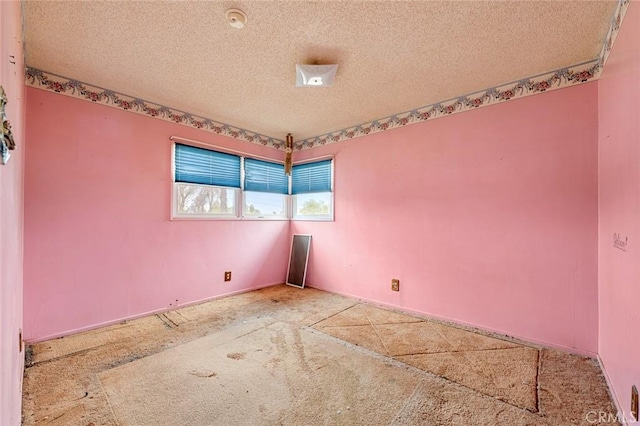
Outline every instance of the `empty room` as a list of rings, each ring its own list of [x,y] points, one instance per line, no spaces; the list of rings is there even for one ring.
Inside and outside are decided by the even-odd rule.
[[[640,349],[640,3],[634,0],[568,1],[251,1],[9,1],[0,1],[0,113],[3,118],[0,165],[0,426],[21,425],[634,425],[639,423]]]

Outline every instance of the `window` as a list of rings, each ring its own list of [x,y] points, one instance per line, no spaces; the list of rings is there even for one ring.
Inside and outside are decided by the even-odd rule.
[[[237,202],[240,188],[241,158],[238,156],[180,144],[175,144],[174,204],[173,217],[192,217],[196,218],[221,217],[234,218],[238,215]]]
[[[293,219],[300,220],[333,220],[333,160],[325,160],[295,165],[294,164],[292,172],[292,195]]]
[[[285,174],[284,165],[250,158],[244,159],[244,171],[243,214],[245,217],[262,218],[288,218],[287,208],[288,192],[289,187],[288,178]]]
[[[284,172],[284,166],[279,164],[177,143],[174,146],[174,162],[173,217],[180,218],[225,219],[284,219],[288,218],[289,179]]]
[[[246,157],[183,144],[174,143],[174,166],[172,208],[172,218],[215,219],[266,219],[285,220],[291,218],[298,220],[333,220],[333,160],[326,160],[297,164],[292,167],[292,177],[285,175],[283,164]]]

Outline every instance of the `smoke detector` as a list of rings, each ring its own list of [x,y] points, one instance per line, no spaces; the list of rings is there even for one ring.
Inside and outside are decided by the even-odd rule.
[[[245,25],[248,19],[246,14],[242,10],[238,9],[229,9],[224,13],[231,27],[238,29],[242,29]]]

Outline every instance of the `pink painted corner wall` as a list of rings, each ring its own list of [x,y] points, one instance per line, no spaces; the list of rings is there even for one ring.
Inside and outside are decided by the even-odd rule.
[[[640,3],[631,2],[599,83],[599,290],[600,332],[599,353],[614,394],[628,421],[630,417],[631,386],[635,384],[640,389],[640,308],[640,182]]]
[[[21,424],[21,392],[24,361],[24,351],[20,351],[19,332],[23,325],[23,183],[25,142],[24,129],[25,104],[24,99],[24,65],[22,43],[22,23],[20,1],[1,1],[0,6],[0,74],[0,82],[6,93],[8,101],[6,110],[7,116],[11,123],[17,147],[6,165],[0,165],[0,425],[15,426]]]
[[[171,136],[176,135],[265,157],[277,158],[282,154],[274,150],[124,111],[27,87],[28,148],[25,175],[25,333],[28,340],[41,340],[217,296],[283,282],[285,277],[289,239],[289,223],[285,221],[170,221],[171,191]],[[234,272],[231,283],[222,283],[225,270]]]
[[[300,152],[295,160],[335,154],[335,222],[293,222],[292,232],[313,234],[308,285],[415,312],[443,318],[594,356],[597,350],[597,83],[589,83],[349,141]],[[390,291],[391,278],[400,278],[400,293]]]

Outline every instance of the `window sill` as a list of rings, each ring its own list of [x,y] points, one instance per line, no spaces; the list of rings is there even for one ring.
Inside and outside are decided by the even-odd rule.
[[[290,220],[295,221],[299,221],[320,222],[334,222],[334,218],[330,217],[325,218],[323,217],[313,217],[305,218],[299,217],[295,217]]]
[[[288,221],[292,219],[281,217],[220,217],[198,216],[173,216],[169,219],[172,221]]]

